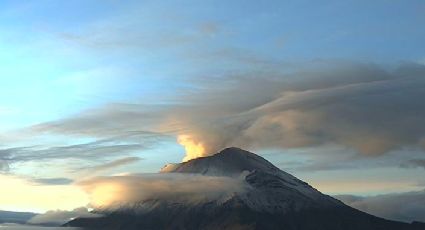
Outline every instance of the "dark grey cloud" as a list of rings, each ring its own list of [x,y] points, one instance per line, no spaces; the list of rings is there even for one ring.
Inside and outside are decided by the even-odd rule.
[[[425,170],[425,159],[412,159],[408,161],[401,164],[401,167],[409,168],[410,167],[417,167],[424,168]]]
[[[0,160],[0,172],[5,172],[9,171],[9,166],[8,162],[4,160]]]
[[[402,221],[407,222],[418,221],[425,222],[425,190],[421,191],[393,194],[382,195],[366,197],[347,195],[336,196],[336,198],[351,206],[355,208],[374,215],[388,219]]]
[[[70,184],[74,182],[72,179],[66,178],[35,178],[30,181],[37,183],[37,184],[50,185],[66,185]]]
[[[34,130],[69,134],[101,136],[106,135],[114,135],[136,129],[169,134],[187,134],[196,142],[204,145],[207,155],[225,147],[234,146],[251,149],[266,148],[288,148],[311,147],[333,144],[345,146],[365,155],[378,155],[402,148],[422,148],[425,135],[425,105],[420,98],[425,98],[425,66],[417,64],[403,64],[391,70],[373,64],[357,63],[342,61],[315,61],[308,67],[293,68],[287,71],[262,71],[189,79],[193,85],[192,89],[178,96],[173,103],[158,103],[161,105],[114,104],[84,112],[77,116],[62,120],[46,123],[33,127]]]
[[[188,132],[197,141],[207,146],[209,152],[214,152],[221,148],[233,145],[247,148],[291,148],[315,146],[331,143],[335,143],[353,148],[364,154],[373,155],[408,146],[418,146],[425,134],[425,125],[422,118],[425,113],[425,106],[419,99],[425,97],[425,67],[420,65],[403,65],[394,71],[386,71],[374,65],[358,65],[319,69],[315,72],[310,71],[293,73],[286,77],[261,79],[262,75],[254,80],[245,78],[233,79],[235,81],[215,81],[195,99],[196,109],[181,109],[176,113],[180,116],[181,126],[189,128]]]

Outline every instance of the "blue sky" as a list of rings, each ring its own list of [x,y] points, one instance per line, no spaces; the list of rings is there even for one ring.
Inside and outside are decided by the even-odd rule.
[[[422,93],[425,53],[424,41],[425,3],[421,1],[270,1],[257,2],[236,1],[66,1],[0,1],[0,137],[1,141],[0,166],[4,175],[27,180],[53,178],[76,180],[81,176],[78,170],[82,167],[94,169],[106,163],[109,169],[94,174],[105,175],[158,171],[165,163],[182,161],[186,151],[178,142],[178,136],[185,135],[190,138],[188,145],[201,146],[207,155],[226,145],[234,145],[256,151],[282,168],[291,172],[326,192],[334,194],[346,193],[367,195],[423,189],[423,137],[419,116],[425,111],[418,101]],[[230,140],[225,145],[220,138],[226,131],[242,137]],[[325,117],[330,117],[340,123],[330,129]],[[240,132],[234,131],[248,123],[248,128]],[[323,104],[334,100],[332,106],[321,108]],[[136,159],[125,165],[121,159]],[[313,99],[312,93],[326,101]],[[393,106],[406,112],[396,113]],[[44,210],[38,206],[27,209]],[[395,123],[394,128],[382,129]],[[249,116],[249,121],[238,119]]]
[[[239,71],[247,68],[245,61],[262,62],[294,62],[318,59],[345,59],[386,64],[405,61],[421,61],[425,58],[422,43],[425,32],[419,28],[424,19],[424,7],[422,1],[372,1],[323,1],[319,2],[303,1],[272,1],[262,4],[245,4],[239,1],[229,1],[225,4],[216,2],[174,1],[165,3],[130,1],[124,3],[116,1],[74,1],[65,3],[54,1],[28,1],[24,3],[13,1],[2,1],[3,6],[0,15],[2,76],[1,101],[5,127],[22,126],[65,116],[89,107],[112,101],[137,100],[141,98],[162,96],[190,83],[182,81],[185,76],[217,74],[228,71]]]

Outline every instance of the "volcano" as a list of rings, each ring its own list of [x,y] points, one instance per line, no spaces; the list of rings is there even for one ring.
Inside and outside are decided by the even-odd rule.
[[[227,148],[214,155],[195,159],[177,164],[170,164],[161,169],[161,173],[188,174],[223,177],[241,177],[249,189],[240,193],[234,193],[225,199],[191,203],[154,199],[142,200],[136,204],[124,204],[117,208],[101,209],[93,211],[104,215],[99,218],[77,218],[69,222],[65,226],[81,227],[85,229],[121,230],[150,229],[196,230],[200,229],[211,230],[219,229],[224,230],[325,230],[412,230],[425,229],[425,224],[417,222],[407,223],[388,220],[365,213],[350,207],[330,196],[323,194],[308,184],[281,170],[263,158],[253,153],[237,148]]]

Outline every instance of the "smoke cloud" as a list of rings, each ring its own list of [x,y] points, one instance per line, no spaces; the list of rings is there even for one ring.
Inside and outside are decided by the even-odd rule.
[[[425,114],[425,106],[419,98],[425,97],[425,67],[412,65],[403,66],[394,71],[386,71],[375,66],[359,66],[320,70],[316,73],[295,73],[293,77],[250,80],[245,78],[235,79],[234,87],[219,87],[210,83],[210,88],[215,89],[196,96],[200,108],[189,112],[177,109],[178,120],[182,122],[181,126],[190,130],[185,134],[191,137],[191,143],[201,143],[205,154],[210,154],[228,146],[238,146],[244,148],[293,148],[318,146],[328,144],[336,144],[350,147],[365,155],[380,155],[395,149],[415,146],[422,149],[421,144],[425,136],[425,124],[422,118]],[[202,104],[207,104],[206,108],[201,108]]]
[[[35,130],[95,136],[116,135],[135,130],[173,135],[186,150],[184,161],[201,156],[210,155],[226,147],[234,146],[252,150],[268,148],[281,149],[322,146],[332,144],[351,148],[364,155],[380,155],[396,149],[413,147],[423,149],[425,136],[425,105],[421,99],[425,97],[425,66],[420,64],[406,63],[397,67],[385,68],[372,64],[337,61],[320,61],[311,63],[309,67],[296,67],[288,71],[252,72],[221,76],[189,79],[193,87],[172,99],[172,103],[160,103],[160,105],[114,104],[82,113],[78,116],[63,120],[36,125]]]

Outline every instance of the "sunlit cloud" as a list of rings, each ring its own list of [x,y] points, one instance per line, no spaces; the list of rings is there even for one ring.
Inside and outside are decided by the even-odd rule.
[[[100,177],[82,181],[78,184],[89,194],[91,206],[99,208],[116,207],[123,205],[131,204],[153,199],[159,199],[163,201],[186,202],[190,203],[204,201],[220,199],[228,199],[233,193],[243,193],[248,187],[242,177],[217,177],[200,175],[165,173],[163,174],[144,174],[123,176],[105,177]]]
[[[80,187],[73,185],[44,185],[31,183],[31,182],[24,179],[8,175],[0,175],[0,186],[2,190],[0,198],[0,209],[4,210],[25,211],[42,212],[59,209],[64,210],[72,210],[77,207],[86,206],[89,202],[89,197]]]

